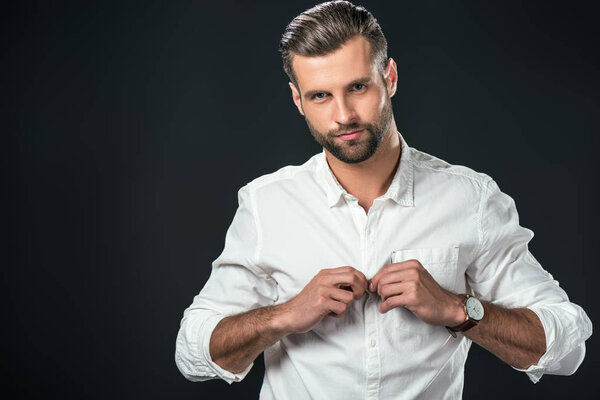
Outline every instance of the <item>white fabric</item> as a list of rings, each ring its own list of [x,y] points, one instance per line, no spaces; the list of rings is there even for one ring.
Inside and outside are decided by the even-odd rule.
[[[456,293],[470,293],[483,300],[507,307],[528,307],[538,315],[545,329],[548,349],[538,363],[525,371],[534,383],[544,374],[571,374],[577,369],[585,353],[585,341],[592,333],[591,322],[583,310],[569,301],[566,294],[527,250],[534,232],[520,226],[514,200],[500,190],[490,177],[463,166],[453,165],[408,146],[399,133],[402,144],[401,161],[387,193],[376,199],[367,214],[355,198],[343,189],[332,174],[323,151],[300,166],[289,166],[254,180],[239,190],[239,207],[227,233],[223,253],[213,262],[211,277],[184,314],[177,339],[176,362],[183,375],[192,380],[223,379],[229,383],[243,379],[251,367],[239,375],[225,371],[212,361],[208,348],[210,336],[216,324],[224,317],[263,306],[283,303],[294,297],[320,269],[352,265],[370,278],[385,264],[417,258],[443,287]],[[285,337],[265,351],[266,372],[261,393],[261,399],[412,399],[417,398],[458,399],[462,396],[464,364],[472,341],[462,335],[452,338],[444,327],[427,325],[404,308],[396,308],[383,315],[378,311],[379,297],[368,293],[351,305],[342,319],[327,317],[310,332]]]

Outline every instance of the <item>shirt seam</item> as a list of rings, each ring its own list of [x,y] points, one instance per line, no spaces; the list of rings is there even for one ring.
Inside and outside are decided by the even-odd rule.
[[[254,263],[257,267],[261,269],[262,272],[266,274],[266,273],[258,264],[260,253],[262,249],[263,238],[262,229],[258,215],[257,204],[255,196],[255,190],[250,190],[250,204],[252,212],[253,221],[255,225],[257,236],[257,242],[255,250],[253,255],[255,263]]]
[[[479,207],[478,214],[477,212],[478,218],[477,225],[479,241],[477,247],[473,251],[473,261],[475,261],[482,250],[483,246],[484,236],[485,234],[483,224],[483,213],[484,205],[487,201],[492,190],[488,188],[490,183],[494,180],[490,177],[482,187],[481,191],[479,204],[478,209]]]
[[[273,281],[277,286],[277,281],[266,271],[264,269],[259,261],[263,245],[263,231],[259,216],[256,198],[256,189],[249,185],[248,184],[249,200],[252,217],[256,230],[256,247],[253,256],[252,265],[267,279]],[[276,289],[273,297],[273,304],[279,299],[279,295]]]
[[[420,162],[415,160],[411,160],[415,168],[421,168],[433,171],[466,178],[480,187],[480,195],[477,213],[477,221],[476,221],[478,236],[478,242],[472,253],[472,262],[477,259],[477,257],[483,246],[484,235],[483,222],[483,212],[485,201],[488,197],[487,195],[492,192],[489,188],[489,184],[494,179],[486,175],[485,174],[483,179],[478,179],[477,177],[467,174],[459,172],[445,170],[425,165]]]
[[[454,171],[450,171],[425,165],[421,162],[412,160],[413,166],[419,168],[427,169],[433,171],[467,178],[482,188],[486,188],[488,182],[492,179],[489,177],[484,177],[483,179],[463,173]],[[452,163],[448,165],[454,166]]]

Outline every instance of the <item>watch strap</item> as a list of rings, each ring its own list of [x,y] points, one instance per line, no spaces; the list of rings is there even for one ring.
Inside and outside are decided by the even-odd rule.
[[[453,327],[446,327],[450,334],[454,337],[456,337],[456,332],[463,332],[468,330],[477,325],[479,321],[475,320],[470,317],[466,308],[466,302],[471,296],[467,294],[463,294],[464,297],[463,304],[465,310],[466,320],[458,325]]]
[[[463,332],[477,325],[478,322],[470,318],[467,319],[467,320],[457,326],[450,328],[453,330],[459,332]]]

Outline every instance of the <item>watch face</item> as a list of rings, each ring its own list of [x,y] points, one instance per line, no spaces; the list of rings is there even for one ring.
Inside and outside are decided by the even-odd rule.
[[[478,321],[482,319],[484,315],[484,309],[480,301],[477,299],[473,297],[469,297],[466,302],[466,306],[467,312],[470,318],[471,318]]]

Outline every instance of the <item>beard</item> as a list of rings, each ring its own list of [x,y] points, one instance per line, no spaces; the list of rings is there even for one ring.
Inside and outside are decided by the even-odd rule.
[[[341,161],[350,164],[359,163],[368,159],[375,153],[381,144],[385,135],[389,129],[392,119],[392,112],[391,99],[386,96],[386,100],[383,108],[380,114],[372,123],[354,124],[340,126],[340,130],[321,133],[315,128],[305,116],[305,119],[310,131],[315,140],[335,157]],[[341,133],[345,132],[362,130],[364,128],[364,133],[358,138],[338,143],[335,137]]]

